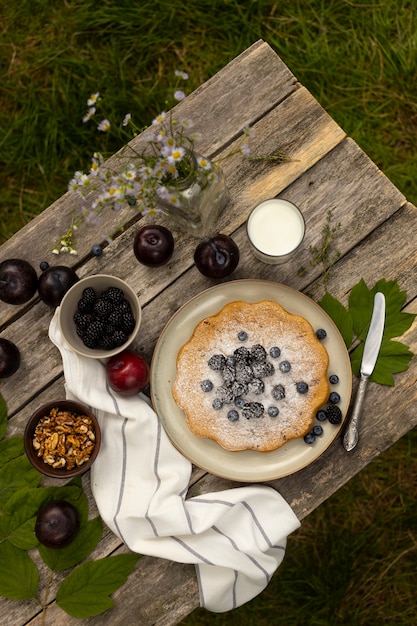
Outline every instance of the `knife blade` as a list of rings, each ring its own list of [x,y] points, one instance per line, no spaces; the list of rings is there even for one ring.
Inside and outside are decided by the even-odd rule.
[[[385,318],[385,296],[380,292],[376,292],[374,299],[374,304],[370,326],[367,335],[364,348],[360,371],[360,382],[351,417],[343,438],[343,445],[346,451],[350,451],[356,447],[359,439],[359,434],[358,427],[360,419],[368,381],[374,369],[379,353],[384,330]]]

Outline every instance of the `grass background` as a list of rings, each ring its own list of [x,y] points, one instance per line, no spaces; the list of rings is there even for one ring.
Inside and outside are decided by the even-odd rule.
[[[107,115],[120,121],[130,111],[139,125],[147,125],[162,108],[176,68],[189,71],[188,90],[195,88],[259,38],[265,39],[335,120],[350,134],[413,204],[417,204],[417,13],[415,0],[239,0],[100,0],[21,0],[17,3],[0,1],[0,185],[1,189],[0,244],[65,192],[75,169],[85,169],[94,150],[113,152],[121,145],[80,122],[90,93],[101,91]],[[183,626],[237,624],[261,626],[265,624],[370,626],[376,624],[416,625],[415,568],[417,542],[416,497],[416,432],[412,432],[365,470],[304,521],[301,529],[290,538],[286,560],[264,593],[243,608],[219,616],[198,610],[182,622]]]

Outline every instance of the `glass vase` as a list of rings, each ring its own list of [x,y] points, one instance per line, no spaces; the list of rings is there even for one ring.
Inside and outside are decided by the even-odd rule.
[[[177,223],[182,229],[198,238],[203,238],[216,233],[216,222],[224,208],[227,201],[228,194],[222,169],[219,165],[214,163],[197,153],[189,151],[183,159],[185,163],[184,174],[165,183],[158,192],[157,206],[165,214]]]

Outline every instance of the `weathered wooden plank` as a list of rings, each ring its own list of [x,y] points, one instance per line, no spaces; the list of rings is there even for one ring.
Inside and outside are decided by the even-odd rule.
[[[241,249],[241,262],[233,278],[255,277],[276,280],[319,296],[323,288],[314,289],[320,276],[320,267],[309,267],[311,245],[318,245],[327,211],[332,210],[334,224],[341,222],[335,245],[342,255],[328,281],[328,290],[344,302],[352,286],[362,277],[370,284],[382,277],[398,280],[401,287],[409,292],[408,310],[417,312],[416,252],[410,237],[405,233],[417,231],[417,211],[362,152],[329,117],[266,44],[258,42],[197,90],[174,110],[177,115],[191,116],[203,133],[201,149],[208,154],[217,153],[223,165],[231,192],[228,210],[219,221],[219,229],[233,234]],[[416,360],[409,371],[398,376],[396,388],[388,390],[371,384],[367,398],[360,446],[349,456],[336,441],[313,465],[295,475],[271,482],[287,499],[302,519],[380,453],[416,424]],[[138,265],[131,251],[135,227],[122,234],[100,259],[86,261],[84,257],[95,237],[94,231],[88,232],[81,251],[80,275],[101,272],[115,273],[126,279],[138,293],[143,305],[143,325],[135,346],[150,357],[159,334],[172,313],[190,297],[213,284],[191,265],[195,240],[182,235],[173,227],[178,244],[172,262],[161,272]],[[63,395],[62,370],[59,353],[46,337],[52,310],[36,301],[20,320],[13,317],[25,309],[1,307],[1,324],[8,326],[2,334],[22,345],[23,360],[20,372],[1,386],[12,416],[9,434],[21,433],[27,418],[33,408],[53,395]],[[165,626],[175,624],[198,604],[197,587],[193,567],[145,557],[140,562],[126,585],[115,594],[116,606],[106,614],[86,620],[86,624],[124,624],[130,621],[147,625]],[[307,221],[307,235],[298,257],[284,266],[272,267],[258,262],[248,249],[244,223],[251,207],[259,201],[280,193],[300,206]],[[20,256],[23,242],[26,257],[37,265],[49,245],[44,236],[60,231],[70,200],[67,194],[0,249],[1,259]],[[253,123],[256,131],[252,144],[254,154],[286,151],[294,160],[277,167],[264,161],[254,164],[244,160],[240,154],[227,155],[238,148],[240,127],[246,122]],[[0,604],[0,623],[21,626],[26,623],[39,624],[37,603],[15,603],[1,599]],[[238,485],[196,470],[193,474],[190,495]],[[93,557],[98,558],[127,548],[107,529]],[[45,624],[78,624],[52,603],[47,612]],[[415,323],[404,339],[415,353],[417,347],[417,328]],[[86,475],[84,484],[93,512],[95,507]],[[60,578],[59,574],[50,587],[51,602],[54,597]],[[46,581],[47,569],[40,563],[42,587]],[[119,224],[120,215],[110,215],[110,224]],[[128,222],[133,215],[127,210],[121,219]],[[217,122],[222,117],[228,121],[223,126]],[[75,262],[72,257],[65,257],[65,263]],[[307,273],[299,274],[301,265],[307,269]],[[163,292],[163,307],[158,299]],[[257,99],[252,97],[256,86]],[[146,140],[146,134],[137,142]]]
[[[387,390],[371,384],[365,407],[373,407],[372,421],[365,416],[362,442],[351,456],[346,454],[338,441],[315,463],[298,474],[271,483],[285,496],[302,519],[380,453],[417,423],[416,385],[416,366],[414,361],[414,369],[404,374],[398,374],[396,388]],[[402,288],[410,287],[415,297],[407,309],[411,312],[417,312],[414,249],[405,254],[401,272],[397,272],[388,258],[379,275],[378,250],[383,249],[409,228],[414,229],[417,225],[417,209],[410,204],[406,204],[367,238],[366,242],[354,249],[340,260],[334,273],[331,277],[330,291],[337,297],[343,299],[357,277],[357,267],[366,269],[365,280],[384,276],[388,279],[398,279]],[[178,565],[173,566],[164,582],[165,563],[152,563],[155,576],[160,576],[157,587],[150,589],[145,585],[146,572],[141,579],[141,588],[132,595],[132,582],[121,593],[120,599],[109,617],[116,619],[117,614],[126,615],[125,604],[130,598],[135,597],[135,611],[149,612],[151,619],[142,624],[173,624],[186,615],[196,598],[194,574],[189,570],[189,582],[181,587],[181,600],[170,599],[173,604],[171,614],[172,621],[153,621],[158,607],[168,600],[167,591],[171,586],[176,588],[176,575],[183,577],[183,568]],[[190,495],[228,487],[231,483],[206,474],[190,491]],[[417,323],[403,338],[413,351],[417,352]],[[110,553],[114,547],[110,537],[105,546]],[[151,607],[147,605],[148,593],[152,599]],[[94,620],[86,623],[107,623]],[[186,611],[181,608],[186,599]],[[162,610],[162,620],[168,619]],[[367,435],[370,431],[373,437],[368,440]],[[156,589],[162,590],[160,595],[156,594]],[[138,566],[145,567],[145,561]],[[401,406],[401,415],[397,414]],[[332,466],[332,473],[327,469]]]
[[[288,68],[265,42],[259,41],[245,51],[197,89],[173,109],[174,115],[180,119],[189,117],[193,119],[195,131],[201,131],[202,137],[195,145],[208,156],[213,154],[236,138],[246,123],[252,123],[266,113],[298,88],[295,78]],[[0,260],[16,257],[22,254],[22,240],[24,240],[25,258],[36,266],[47,256],[51,259],[50,250],[56,234],[61,233],[71,214],[71,206],[79,208],[82,204],[74,193],[65,194],[0,247]],[[110,212],[105,217],[106,232],[110,233],[129,221],[136,214],[136,210],[127,208],[116,216]],[[88,253],[92,244],[96,243],[97,229],[86,229],[84,240],[79,243],[79,252],[81,260]],[[148,130],[131,142],[135,149],[140,149],[153,131]],[[123,149],[109,160],[109,165],[128,152]],[[79,259],[67,257],[68,264],[75,265]],[[256,98],[252,97],[256,91]]]
[[[231,191],[232,209],[238,206],[237,219],[230,224],[227,215],[219,223],[219,228],[236,229],[241,215],[246,214],[255,201],[278,193],[342,140],[344,133],[308,92],[297,84],[292,74],[266,43],[253,47],[252,53],[239,57],[175,108],[173,113],[179,117],[194,114],[195,129],[203,135],[196,148],[209,155],[217,151],[224,167],[227,181]],[[57,258],[50,253],[54,242],[68,224],[72,209],[79,211],[84,202],[75,193],[66,193],[0,248],[0,260],[21,256],[24,248],[24,257],[37,268],[42,260],[46,259],[52,264],[79,265],[84,263],[92,245],[101,233],[113,234],[120,227],[126,226],[139,218],[135,209],[126,207],[116,214],[110,211],[103,214],[101,227],[81,226],[78,241],[79,257],[67,256]],[[269,154],[286,149],[294,160],[282,166],[279,177],[269,163],[251,164],[238,154],[227,157],[238,148],[241,139],[233,141],[241,132],[243,112],[247,122],[255,125],[257,136],[253,141],[255,151]],[[27,308],[26,304],[16,307],[2,303],[0,325],[5,325]],[[138,152],[151,134],[150,129],[131,142]],[[109,167],[120,159],[123,150],[108,160]],[[227,115],[222,115],[218,107],[227,108]],[[252,188],[247,194],[240,194],[245,187]],[[251,96],[256,87],[257,99]],[[226,120],[221,126],[219,119]],[[258,121],[265,117],[265,123]]]
[[[416,392],[416,371],[411,378],[405,374],[397,376],[397,385],[388,393],[382,393],[379,386],[370,384],[365,409],[363,434],[357,449],[352,453],[346,453],[341,445],[340,438],[312,465],[295,475],[270,483],[288,500],[301,520],[371,461],[376,456],[409,430],[410,425],[417,425]],[[157,559],[147,558],[140,561],[137,569],[127,584],[115,594],[116,606],[103,616],[86,620],[87,625],[125,623],[127,614],[133,616],[144,626],[152,625],[165,626],[177,623],[199,604],[195,575],[192,567],[167,562]],[[207,474],[203,479],[190,489],[190,496],[236,485]],[[61,613],[57,607],[52,606],[48,609],[46,625],[59,622],[63,626],[74,624],[74,620]],[[417,351],[417,321],[403,338],[413,351]],[[396,410],[399,405],[413,420],[403,420]],[[417,298],[406,308],[410,312],[417,312]],[[393,420],[388,418],[392,414],[397,417]],[[392,426],[396,432],[393,438]],[[14,621],[9,624],[24,623]],[[404,397],[408,400],[404,406]]]
[[[25,346],[22,350],[22,365],[16,376],[4,383],[4,392],[9,401],[11,413],[16,411],[18,407],[60,373],[60,363],[57,352],[47,339],[47,331],[52,312],[50,308],[36,299],[25,315],[17,319],[5,329],[4,336],[13,340],[19,346]],[[114,273],[126,279],[137,292],[143,305],[160,292],[168,283],[172,282],[192,264],[192,253],[196,242],[190,238],[182,240],[181,234],[177,233],[178,246],[173,260],[164,272],[156,272],[138,264],[132,252],[134,228],[131,228],[116,241],[114,246],[109,247],[106,254],[99,258],[90,260],[77,270],[81,277],[88,273]],[[244,205],[241,194],[244,185],[235,177],[230,184],[231,202],[222,220],[229,231],[244,222],[251,206],[247,201]],[[319,134],[314,133],[313,127],[322,128],[320,121],[324,116],[333,130],[333,139],[327,150],[338,142],[340,134],[337,126],[331,122],[314,100],[305,97],[307,92],[300,90],[295,97],[307,105],[309,100],[316,114],[309,117],[312,132],[308,134],[308,144],[314,143],[309,137],[313,137],[319,146],[323,145]],[[289,174],[280,179],[279,168],[268,168],[268,176],[274,178],[274,191],[277,192],[284,187]],[[248,187],[255,183],[258,170],[252,170],[243,180]],[[290,164],[295,170],[290,176],[295,179],[300,174],[298,163]],[[306,170],[315,162],[307,159],[303,161],[302,167]],[[232,168],[233,164],[226,164],[228,168]],[[36,382],[33,387],[32,374]],[[295,114],[294,119],[298,123],[298,118]],[[12,256],[18,256],[17,250]],[[266,166],[261,164],[260,170]]]
[[[319,242],[326,212],[333,209],[335,222],[341,222],[341,227],[337,241],[343,254],[357,242],[357,231],[367,234],[404,202],[402,195],[350,139],[337,144],[338,132],[336,126],[336,147],[311,167],[309,159],[303,163],[305,174],[299,177],[295,185],[286,189],[285,195],[299,205],[305,216],[307,224],[307,233],[304,246],[296,260],[299,266],[309,264],[309,246]],[[13,340],[22,350],[22,366],[16,376],[4,382],[4,394],[13,413],[50,381],[60,374],[60,361],[58,352],[47,339],[47,332],[52,310],[38,300],[24,316],[14,321],[2,334]],[[177,249],[171,262],[162,273],[138,264],[132,252],[132,248],[135,229],[132,227],[118,238],[102,257],[88,261],[79,270],[80,276],[90,273],[114,273],[127,280],[139,295],[142,304],[145,308],[141,332],[137,342],[141,346],[147,331],[146,304],[171,283],[176,285],[176,279],[192,266],[192,255],[196,240],[182,236],[177,230]],[[283,189],[287,178],[280,168],[288,166],[298,167],[298,163],[269,167],[264,164],[255,171],[249,169],[244,172],[244,184],[235,176],[229,176],[231,201],[221,221],[225,224],[223,230],[228,232],[244,223],[251,207],[258,200],[271,195],[272,190],[277,193]],[[269,268],[247,255],[236,272],[236,277],[268,276],[281,281],[287,280],[285,273],[291,271],[292,286],[303,289],[307,283],[299,280],[293,262],[277,269]],[[164,308],[158,307],[159,318],[165,314],[165,322],[184,301],[184,294],[193,295],[188,277],[181,279],[187,287],[180,290],[174,287],[176,295],[173,302],[164,294]],[[249,192],[259,176],[264,181],[267,192],[256,200]],[[196,275],[196,291],[213,283],[201,277],[195,268],[191,275]],[[153,341],[162,327],[152,317]],[[243,237],[241,245],[243,252],[248,245]],[[323,110],[315,105],[319,120]],[[37,372],[35,387],[31,374]],[[317,117],[310,117],[312,128]],[[232,167],[226,160],[225,167]],[[252,168],[247,162],[243,167]],[[272,180],[267,186],[266,179]],[[317,143],[321,143],[317,134]]]

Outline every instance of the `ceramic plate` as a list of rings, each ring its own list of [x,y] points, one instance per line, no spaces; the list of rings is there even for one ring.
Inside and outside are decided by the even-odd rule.
[[[314,329],[324,328],[328,334],[324,342],[330,358],[328,374],[338,374],[340,382],[332,388],[341,394],[340,407],[345,418],[351,397],[352,379],[350,359],[341,335],[333,322],[320,306],[304,294],[284,285],[270,281],[245,279],[223,283],[208,289],[191,299],[176,312],[162,331],[154,352],[151,370],[151,391],[152,403],[167,433],[175,447],[195,465],[215,475],[229,479],[244,482],[256,482],[277,479],[298,471],[316,460],[329,446],[338,434],[342,425],[334,426],[326,421],[322,423],[324,433],[311,445],[306,444],[303,439],[292,440],[276,451],[266,452],[247,451],[231,452],[224,449],[212,440],[197,437],[188,429],[184,413],[176,404],[172,395],[172,387],[176,374],[176,360],[179,349],[190,337],[195,327],[201,320],[218,312],[229,302],[236,300],[251,302],[268,299],[278,302],[290,313],[301,315],[310,321]]]

